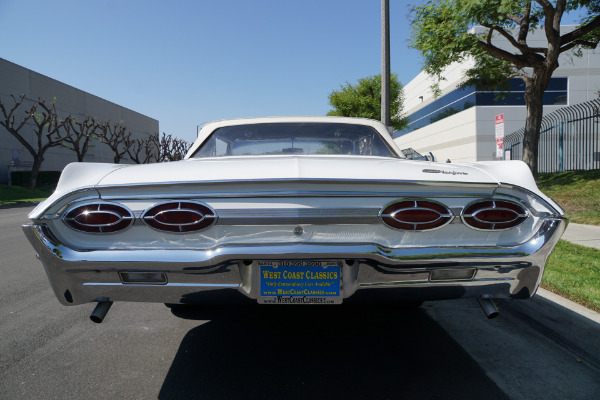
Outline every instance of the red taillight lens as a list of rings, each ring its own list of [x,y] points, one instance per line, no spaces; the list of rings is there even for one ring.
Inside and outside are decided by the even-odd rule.
[[[174,201],[156,205],[145,211],[142,217],[143,221],[152,228],[163,231],[176,232],[189,232],[201,230],[207,228],[215,222],[217,217],[215,212],[205,204],[186,201]]]
[[[491,200],[477,202],[469,205],[463,210],[462,217],[463,222],[473,228],[487,230],[498,230],[512,228],[522,223],[528,218],[528,214],[524,207],[512,202]]]
[[[387,225],[396,229],[411,230],[425,230],[438,228],[450,222],[453,217],[452,213],[444,206],[438,203],[426,200],[403,200],[391,204],[385,207],[380,213],[381,220]]]
[[[125,207],[117,204],[109,203],[93,203],[76,207],[67,212],[63,218],[64,222],[70,227],[79,231],[95,233],[111,233],[120,231],[130,226],[133,221],[133,215],[131,211]]]

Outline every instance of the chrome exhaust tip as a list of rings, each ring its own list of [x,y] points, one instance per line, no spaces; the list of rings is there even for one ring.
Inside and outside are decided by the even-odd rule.
[[[90,316],[91,321],[95,323],[102,323],[106,315],[113,303],[112,301],[100,301],[98,303],[93,311]]]
[[[488,297],[479,297],[478,300],[480,306],[488,319],[492,319],[497,317],[499,315],[499,311],[492,298]]]

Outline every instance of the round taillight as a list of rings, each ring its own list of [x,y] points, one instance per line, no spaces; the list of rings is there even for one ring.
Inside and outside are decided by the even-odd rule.
[[[401,200],[388,205],[380,212],[380,219],[387,225],[393,228],[407,230],[427,230],[441,227],[450,222],[453,218],[453,214],[444,206],[438,203],[426,200]]]
[[[75,207],[70,210],[64,215],[63,220],[68,226],[78,231],[94,233],[112,233],[124,230],[132,224],[134,219],[132,212],[124,206],[112,203],[91,203]]]
[[[473,228],[485,230],[500,230],[514,227],[522,223],[528,218],[528,214],[524,207],[512,202],[493,200],[485,200],[473,203],[467,206],[463,211],[461,217],[464,223]]]
[[[158,204],[146,210],[142,216],[143,221],[149,226],[158,230],[172,232],[189,232],[201,230],[206,228],[213,224],[216,220],[217,216],[214,210],[202,203],[187,201],[173,201],[170,202]]]

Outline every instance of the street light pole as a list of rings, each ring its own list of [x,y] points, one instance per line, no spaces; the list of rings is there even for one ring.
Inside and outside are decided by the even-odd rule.
[[[389,8],[389,0],[381,0],[381,21],[382,59],[381,88],[381,120],[387,127],[391,127],[390,104],[390,31]]]

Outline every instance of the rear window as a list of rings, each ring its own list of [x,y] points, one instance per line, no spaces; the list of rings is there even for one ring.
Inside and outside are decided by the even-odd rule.
[[[264,123],[224,127],[216,130],[211,135],[191,157],[195,158],[233,156],[274,155],[344,155],[398,157],[380,136],[378,131],[369,126],[333,123]]]

